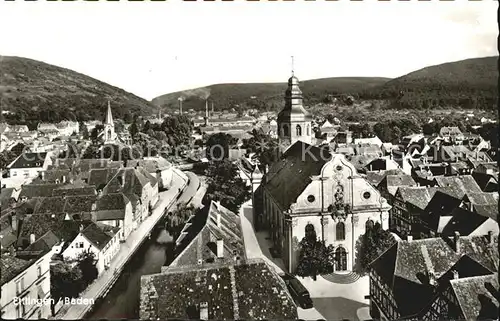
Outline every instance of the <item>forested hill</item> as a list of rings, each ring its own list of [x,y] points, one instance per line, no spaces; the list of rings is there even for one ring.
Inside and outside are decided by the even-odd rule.
[[[193,109],[196,110],[205,110],[205,99],[214,103],[215,110],[222,110],[232,108],[238,106],[242,108],[256,108],[261,110],[281,108],[284,103],[284,94],[288,84],[284,83],[250,83],[218,84],[194,89],[171,93],[157,97],[152,101],[155,105],[165,107],[171,110],[177,110],[179,104],[178,99],[183,97],[183,110]],[[327,78],[301,81],[300,87],[303,93],[306,103],[311,104],[322,102],[328,95],[347,94],[355,93],[368,88],[373,88],[382,85],[387,82],[390,78],[364,77],[339,77],[337,78]]]
[[[368,98],[389,99],[393,100],[392,108],[423,109],[441,107],[454,107],[492,109],[496,109],[498,93],[498,56],[476,58],[453,62],[427,67],[389,81],[379,88],[365,90],[359,93],[360,97]]]
[[[0,56],[0,93],[2,97],[2,110],[16,113],[4,116],[8,122],[13,123],[20,122],[72,120],[99,119],[103,117],[109,99],[113,108],[113,113],[116,118],[129,118],[136,113],[146,115],[156,112],[157,108],[149,102],[126,91],[77,72],[42,62],[25,58],[17,57]]]
[[[359,100],[383,99],[389,102],[388,107],[394,109],[404,109],[469,108],[496,109],[497,100],[498,72],[498,56],[494,57],[476,58],[427,67],[395,79],[360,77],[329,78],[303,81],[300,85],[304,95],[304,101],[307,106],[312,106],[318,103],[329,101],[328,95],[350,95]],[[205,106],[205,99],[209,96],[209,101],[213,101],[216,109],[226,109],[238,106],[242,108],[256,108],[262,110],[281,108],[284,102],[283,98],[287,83],[250,83],[248,84],[220,84],[167,94],[157,97],[152,102],[156,105],[178,110],[178,97],[184,98],[183,109],[203,110]]]

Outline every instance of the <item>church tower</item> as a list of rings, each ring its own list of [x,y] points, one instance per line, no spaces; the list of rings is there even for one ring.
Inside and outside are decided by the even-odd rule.
[[[108,99],[108,105],[104,126],[104,139],[105,143],[107,142],[111,142],[115,141],[116,137],[115,131],[114,128],[114,124],[110,105],[110,101]]]
[[[278,127],[278,136],[280,145],[287,148],[299,140],[312,145],[312,131],[311,126],[312,120],[312,116],[303,106],[303,98],[302,93],[299,87],[299,82],[298,78],[294,76],[293,63],[293,56],[292,58],[292,75],[288,82],[288,87],[285,94],[285,106],[278,115],[277,123]]]

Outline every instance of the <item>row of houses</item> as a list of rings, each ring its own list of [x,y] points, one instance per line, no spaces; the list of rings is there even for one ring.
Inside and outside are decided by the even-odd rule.
[[[2,204],[1,227],[1,264],[8,267],[2,275],[2,318],[47,318],[50,314],[50,305],[42,305],[37,308],[35,304],[20,305],[12,300],[15,297],[50,298],[50,265],[65,263],[75,264],[83,252],[93,252],[97,261],[96,265],[99,275],[105,271],[120,248],[120,243],[149,216],[159,197],[160,182],[163,190],[170,188],[173,169],[160,159],[145,159],[126,164],[105,159],[94,160],[74,159],[52,159],[49,165],[43,165],[31,182],[18,188],[2,188],[0,199]],[[28,160],[36,155],[28,155]],[[47,155],[37,155],[45,159]]]

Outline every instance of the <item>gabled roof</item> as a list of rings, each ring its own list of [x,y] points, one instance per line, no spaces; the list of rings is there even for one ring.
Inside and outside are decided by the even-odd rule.
[[[41,168],[47,158],[48,153],[44,152],[42,153],[24,153],[22,154],[8,166],[9,169],[32,168]]]
[[[28,251],[45,251],[47,252],[52,250],[53,246],[54,246],[59,243],[60,243],[60,240],[54,232],[53,232],[49,230],[49,231],[39,238],[33,243],[28,246],[25,250]]]
[[[123,192],[125,194],[135,194],[141,196],[143,192],[144,187],[150,182],[140,171],[134,168],[121,168],[108,183],[104,189],[103,188],[103,193],[107,194]]]
[[[436,188],[408,186],[402,186],[397,189],[396,196],[399,195],[403,201],[416,207],[422,210],[424,210],[434,195],[437,190]]]
[[[116,174],[118,171],[118,169],[106,168],[101,168],[97,169],[91,169],[88,178],[88,184],[93,185],[97,187],[101,186],[105,186]]]
[[[59,188],[53,190],[52,195],[53,196],[87,196],[96,195],[96,190],[95,186],[82,186],[66,185]]]
[[[93,245],[98,249],[101,250],[107,245],[112,238],[115,232],[116,234],[116,229],[111,231],[106,232],[95,223],[90,223],[86,228],[82,230],[81,234]]]
[[[480,188],[474,179],[471,175],[465,175],[461,176],[437,176],[433,179],[439,187],[447,187],[452,194],[453,195],[458,198],[462,198],[465,194],[474,193],[480,193],[482,192]]]
[[[0,273],[0,285],[4,285],[6,283],[10,281],[25,270],[35,262],[35,259],[29,259],[29,260],[18,258],[14,256],[8,255],[0,255],[0,269],[3,273]]]
[[[412,187],[417,186],[417,185],[413,178],[409,175],[387,175],[382,182],[381,185],[385,185],[385,186],[390,194],[394,196],[396,193],[398,187],[407,186]]]
[[[372,263],[372,268],[391,289],[400,313],[404,316],[412,315],[420,312],[423,308],[428,306],[434,296],[433,287],[429,285],[429,273],[433,274],[437,280],[449,276],[452,269],[457,269],[457,262],[466,259],[469,263],[462,266],[459,271],[463,277],[497,272],[498,248],[498,239],[492,246],[485,237],[475,236],[473,237],[460,237],[458,253],[453,249],[453,238],[433,238],[409,241],[399,241]]]
[[[295,202],[297,198],[311,182],[311,177],[320,174],[324,164],[331,158],[331,154],[327,151],[300,141],[289,147],[283,155],[280,161],[276,162],[271,168],[270,173],[272,173],[269,181],[265,184],[265,188],[277,203],[283,210],[289,209],[290,205]]]
[[[207,216],[201,231],[194,226],[203,222],[193,222],[198,219],[195,217],[187,223],[192,224],[193,228],[185,228],[182,232],[196,234],[194,235],[185,235],[185,242],[181,241],[179,248],[183,250],[176,259],[172,262],[171,266],[198,264],[198,259],[202,259],[204,264],[210,261],[234,261],[234,257],[245,258],[246,256],[239,215],[235,214],[218,203],[211,201]],[[222,239],[224,248],[224,258],[217,258],[217,247],[216,242]]]
[[[498,273],[495,273],[490,275],[478,276],[466,278],[462,278],[450,281],[451,287],[458,301],[458,305],[462,312],[466,320],[482,320],[498,318],[499,300],[498,294],[499,290]]]
[[[128,198],[122,193],[115,193],[113,194],[106,194],[101,196],[97,199],[95,212],[97,221],[110,220],[115,220],[124,219],[126,206],[130,202]]]
[[[24,185],[21,187],[21,191],[19,196],[20,198],[25,197],[29,198],[27,199],[38,197],[48,197],[52,196],[53,190],[62,186],[61,184],[27,184],[29,185]]]
[[[159,274],[148,275],[141,278],[140,319],[199,319],[199,305],[207,302],[208,320],[254,319],[283,320],[297,319],[297,308],[287,290],[283,280],[261,258],[246,263],[226,264],[212,264],[205,266],[191,266],[174,269],[170,268]],[[234,308],[236,304],[239,313],[235,313]],[[234,275],[234,282],[230,281]]]
[[[137,166],[145,168],[149,173],[156,173],[159,169],[160,171],[168,169],[172,167],[171,163],[166,160],[165,158],[161,157],[153,157],[149,158],[140,160],[131,160],[127,161],[127,167],[135,167]]]

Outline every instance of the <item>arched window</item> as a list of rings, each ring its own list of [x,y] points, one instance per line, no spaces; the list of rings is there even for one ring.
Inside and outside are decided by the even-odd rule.
[[[297,136],[301,136],[302,134],[302,129],[300,125],[297,125],[296,128],[296,134]]]
[[[341,246],[339,246],[335,251],[335,270],[338,271],[343,271],[347,270],[347,253],[345,249]]]
[[[108,132],[108,139],[111,139],[111,135],[112,137],[111,133],[111,129],[109,129]]]
[[[287,124],[284,124],[282,127],[283,136],[288,136],[289,134],[289,129]]]
[[[307,134],[309,137],[310,133],[310,126],[308,123],[307,128]]]
[[[336,225],[336,240],[345,240],[345,224],[342,222],[338,222]]]

